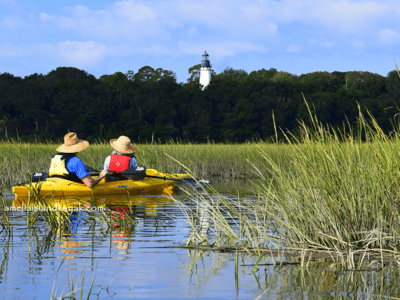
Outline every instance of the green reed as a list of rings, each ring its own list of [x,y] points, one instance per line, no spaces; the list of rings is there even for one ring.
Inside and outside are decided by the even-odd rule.
[[[292,145],[290,168],[283,168],[264,151],[265,162],[273,169],[272,177],[265,179],[265,184],[256,188],[257,192],[266,199],[265,213],[273,226],[272,230],[279,234],[281,243],[295,247],[306,245],[313,248],[346,250],[373,249],[385,249],[397,252],[399,248],[399,238],[400,212],[398,207],[400,170],[398,166],[400,159],[400,132],[396,131],[390,139],[384,134],[372,116],[368,122],[360,113],[356,139],[353,132],[338,131],[320,124],[315,116],[311,116],[314,128],[308,128],[302,123],[302,134],[298,140],[287,139]]]
[[[173,159],[175,159],[182,163],[190,169],[192,173],[199,177],[219,176],[229,178],[245,178],[254,177],[254,170],[248,161],[250,161],[264,171],[265,165],[259,151],[259,147],[274,156],[276,149],[270,144],[259,142],[236,145],[237,144],[145,144],[137,145],[136,155],[139,165],[169,173],[183,173],[187,171]],[[52,155],[56,153],[55,149],[60,145],[56,144],[39,144],[23,143],[16,141],[0,142],[0,186],[14,186],[28,181],[33,172],[48,172]],[[102,169],[105,158],[114,150],[108,143],[99,143],[91,145],[77,155],[85,164],[96,169]]]
[[[28,227],[32,227],[36,226],[39,216],[43,219],[45,223],[49,226],[50,230],[56,231],[64,228],[71,225],[70,214],[68,211],[60,210],[59,207],[55,207],[51,203],[53,199],[45,201],[40,194],[41,185],[39,184],[35,190],[32,185],[32,181],[29,184],[31,191],[28,198],[28,202],[24,204],[26,212],[27,224]]]
[[[0,189],[0,226],[2,227],[2,231],[0,233],[4,230],[9,231],[10,231],[10,220],[8,207],[1,191]]]
[[[261,169],[254,163],[253,167],[259,178],[253,186],[254,193],[259,196],[255,199],[227,197],[220,195],[211,188],[196,195],[191,192],[191,204],[179,203],[190,226],[189,244],[229,245],[233,247],[240,246],[259,251],[263,249],[304,249],[330,251],[340,254],[342,264],[349,269],[360,268],[369,252],[380,253],[380,257],[391,255],[395,258],[399,255],[400,245],[400,136],[399,123],[394,121],[394,129],[390,138],[383,133],[373,116],[369,115],[368,120],[360,113],[357,126],[348,130],[331,128],[320,123],[315,115],[310,114],[312,127],[307,127],[304,122],[300,122],[300,135],[296,137],[288,134],[285,140],[286,146],[278,143],[266,149],[256,144],[265,164]],[[208,216],[207,225],[211,234],[205,235],[201,232],[204,222],[204,215]],[[302,264],[307,262],[303,259]]]

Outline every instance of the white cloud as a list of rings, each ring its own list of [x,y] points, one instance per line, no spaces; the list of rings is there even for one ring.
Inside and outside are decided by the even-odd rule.
[[[55,17],[42,12],[43,13],[39,13],[39,17],[41,21],[45,23],[51,20],[55,19]]]
[[[174,0],[167,3],[161,2],[139,2],[131,0],[117,2],[108,6],[106,10],[92,10],[87,7],[80,5],[63,9],[63,13],[51,16],[45,13],[40,13],[40,19],[48,24],[49,28],[56,26],[62,29],[73,29],[78,34],[86,38],[93,38],[93,37],[136,40],[140,38],[150,38],[148,37],[163,38],[173,36],[173,30],[178,29],[187,30],[193,27],[199,32],[199,26],[208,28],[214,32],[222,30],[229,34],[238,34],[242,36],[248,36],[259,37],[276,33],[278,27],[265,12],[256,6],[248,7],[239,7],[224,0],[220,0],[200,2],[192,0]]]
[[[53,22],[48,24],[49,28],[55,26],[62,29],[75,30],[80,36],[93,38],[93,37],[109,39],[114,39],[135,40],[139,37],[154,35],[159,32],[157,21],[158,21],[156,12],[146,5],[132,1],[121,1],[109,6],[107,10],[92,10],[85,6],[79,5],[72,7],[65,8],[62,14],[51,16],[42,13],[41,18],[43,22],[47,22],[51,19]]]
[[[355,34],[365,33],[370,28],[379,20],[390,18],[397,18],[395,11],[399,8],[399,3],[392,0],[370,1],[348,1],[326,0],[322,1],[316,0],[285,0],[278,2],[270,0],[269,3],[264,5],[260,4],[259,9],[269,11],[268,16],[279,25],[283,23],[290,23],[298,21],[316,26],[320,24],[334,30],[336,29],[346,33]]]
[[[148,23],[146,22],[152,23],[156,21],[157,15],[154,10],[149,7],[145,5],[140,3],[136,3],[135,1],[122,1],[114,3],[114,13],[130,23],[135,24]]]
[[[295,30],[299,24],[305,28],[312,26],[311,30],[302,32],[303,40],[314,39],[315,44],[329,49],[341,43],[321,39],[321,35],[327,33],[349,34],[360,40],[378,20],[392,18],[397,21],[396,11],[400,6],[391,0],[348,1],[326,0],[284,0],[280,1],[270,0],[259,1],[253,0],[204,0],[200,2],[196,0],[146,1],[125,0],[112,3],[97,11],[82,5],[65,8],[55,15],[50,15],[45,12],[40,13],[41,24],[50,30],[68,30],[68,33],[75,32],[77,40],[93,40],[110,46],[120,43],[128,44],[140,49],[146,48],[153,53],[159,53],[159,49],[170,49],[166,53],[173,53],[177,46],[177,40],[188,42],[194,37],[200,41],[214,45],[228,43],[232,45],[244,45],[249,42],[252,46],[258,45],[252,50],[231,50],[227,47],[217,48],[218,53],[230,55],[236,51],[263,51],[267,48],[283,50],[293,53],[300,51],[291,44],[289,30]],[[304,46],[296,41],[299,48]]]
[[[81,42],[75,41],[68,41],[64,42],[60,42],[54,47],[60,57],[72,64],[74,66],[90,66],[96,63],[105,57],[107,53],[107,48],[105,45],[97,43],[94,41]]]
[[[296,53],[300,52],[301,49],[300,46],[296,45],[292,45],[288,47],[287,47],[286,51],[289,53]]]
[[[379,31],[379,35],[382,41],[387,45],[392,45],[400,43],[400,34],[398,31],[389,29],[383,29]]]

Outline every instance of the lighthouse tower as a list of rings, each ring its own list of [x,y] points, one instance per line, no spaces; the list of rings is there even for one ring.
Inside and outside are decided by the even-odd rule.
[[[202,56],[203,58],[201,62],[200,75],[200,84],[203,86],[202,89],[203,90],[208,86],[211,80],[211,65],[209,59],[208,61],[208,56],[209,56],[206,51],[205,52]]]

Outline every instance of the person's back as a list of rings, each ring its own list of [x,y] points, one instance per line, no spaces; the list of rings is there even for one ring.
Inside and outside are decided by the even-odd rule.
[[[57,148],[56,151],[60,153],[58,153],[52,157],[49,173],[50,177],[61,177],[70,180],[78,182],[82,182],[90,188],[92,188],[104,177],[100,175],[100,176],[94,179],[89,175],[84,164],[76,155],[79,152],[87,148],[89,144],[88,141],[80,140],[75,133],[69,133],[64,136],[64,144]]]
[[[105,159],[103,170],[100,174],[103,175],[107,174],[107,172],[120,173],[130,168],[139,167],[134,154],[136,149],[129,138],[125,136],[121,136],[117,139],[110,140],[111,146],[115,149],[110,156]]]
[[[80,179],[88,175],[85,168],[83,168],[79,165],[82,164],[84,166],[82,161],[76,157],[76,153],[57,153],[52,157],[49,172],[49,177],[56,177],[65,178],[72,181],[78,182],[82,182]]]

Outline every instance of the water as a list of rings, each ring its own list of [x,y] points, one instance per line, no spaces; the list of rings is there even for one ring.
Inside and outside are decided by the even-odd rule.
[[[180,211],[175,203],[166,197],[141,197],[134,207],[138,222],[134,229],[116,228],[109,232],[100,222],[93,228],[82,222],[69,230],[51,233],[44,221],[39,220],[35,228],[26,228],[26,214],[21,212],[13,212],[13,229],[11,235],[0,233],[0,299],[50,299],[68,295],[72,285],[78,290],[74,295],[79,299],[79,288],[83,286],[83,298],[86,299],[94,276],[90,299],[142,299],[146,298],[167,299],[186,298],[209,299],[382,299],[382,296],[399,297],[399,271],[397,266],[386,266],[383,271],[357,272],[337,272],[334,263],[325,261],[311,261],[307,269],[296,265],[273,266],[271,262],[286,260],[281,257],[265,257],[260,264],[253,274],[252,267],[257,261],[257,257],[239,253],[239,270],[237,278],[235,274],[235,254],[199,251],[167,247],[181,244],[188,237],[187,226]],[[247,184],[236,182],[215,182],[214,185],[219,192],[235,194],[237,190],[244,194],[247,190]]]

